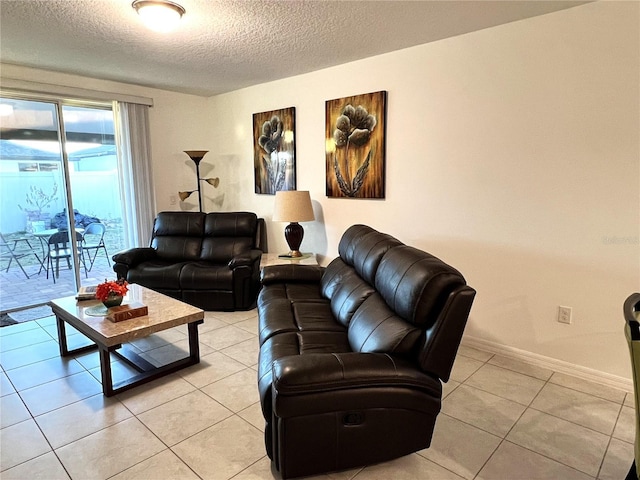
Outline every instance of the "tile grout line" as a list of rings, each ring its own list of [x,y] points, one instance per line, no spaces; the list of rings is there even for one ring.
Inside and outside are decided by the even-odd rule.
[[[485,467],[493,457],[500,447],[506,442],[521,448],[525,449],[537,455],[539,455],[552,461],[556,463],[586,475],[591,476],[585,472],[579,470],[556,459],[550,457],[544,454],[518,444],[511,441],[507,439],[508,436],[522,418],[528,409],[539,411],[531,406],[535,400],[540,394],[547,384],[549,384],[553,374],[544,382],[544,383],[536,394],[525,408],[518,418],[513,424],[508,431],[503,437],[499,437],[500,441],[498,445],[487,459],[480,468],[474,477],[474,479],[477,478],[480,473]],[[490,392],[485,392],[503,398],[505,398]],[[475,388],[469,384],[465,386]],[[474,427],[482,430],[487,431],[478,427]],[[465,381],[471,377],[471,374]],[[565,419],[561,419],[561,420],[569,421]],[[546,413],[545,411],[540,413]],[[591,478],[597,478],[596,476]],[[520,372],[514,372],[517,373],[522,373]],[[480,389],[478,390],[485,391]],[[606,449],[605,454],[606,456]]]
[[[501,439],[498,444],[478,470],[474,475],[473,479],[477,478],[482,470],[495,454],[504,441],[504,438],[500,437],[494,433],[485,430],[479,427],[475,426],[463,421],[449,415],[449,417],[462,422],[465,424],[478,429]],[[492,354],[481,366],[457,386],[455,390],[460,386],[464,385],[467,387],[471,387],[470,385],[466,385],[467,380],[468,380],[479,370],[486,365],[490,365],[490,360],[494,358],[496,354]]]
[[[623,402],[620,407],[618,414],[614,423],[614,427],[608,441],[602,458],[599,466],[598,471],[596,478],[599,478],[601,472],[604,465],[604,462],[610,447],[611,443],[614,438],[615,428],[619,421],[621,417],[624,406],[624,398]]]

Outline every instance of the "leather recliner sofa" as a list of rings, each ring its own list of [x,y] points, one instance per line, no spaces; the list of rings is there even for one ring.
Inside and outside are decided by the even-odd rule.
[[[261,255],[266,249],[266,233],[264,220],[249,212],[202,213],[198,212],[161,212],[155,219],[150,247],[129,249],[113,255],[114,270],[119,278],[124,278],[130,283],[136,283],[203,309],[221,311],[244,310],[254,307],[260,286],[259,280]]]
[[[258,298],[260,348],[258,382],[262,410],[266,422],[265,437],[266,450],[276,470],[285,478],[312,475],[386,461],[429,447],[442,397],[442,383],[448,380],[476,291],[468,286],[460,272],[432,255],[406,245],[394,238],[364,225],[354,225],[345,232],[339,243],[339,256],[326,267],[299,265],[269,266],[264,268],[261,279],[263,286]]]

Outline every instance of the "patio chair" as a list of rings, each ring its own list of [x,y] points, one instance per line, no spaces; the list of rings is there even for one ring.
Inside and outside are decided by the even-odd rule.
[[[87,257],[85,260],[89,261],[88,271],[91,271],[99,251],[99,250],[103,250],[109,267],[111,266],[108,253],[104,241],[104,237],[106,230],[106,226],[101,223],[94,222],[86,226],[83,234],[81,247],[83,251],[87,253]]]
[[[9,259],[9,260],[6,270],[7,273],[14,260],[28,280],[30,276],[26,271],[20,261],[20,259],[31,255],[35,255],[39,259],[35,253],[33,252],[30,244],[26,238],[19,238],[7,241],[4,236],[0,232],[0,260]],[[17,249],[19,242],[26,242],[30,251],[20,250]]]
[[[56,282],[56,277],[59,277],[59,264],[61,259],[65,259],[67,263],[68,268],[71,269],[71,262],[72,252],[70,244],[69,231],[63,231],[52,234],[47,241],[48,249],[44,262],[46,271],[46,278],[49,278],[49,270],[51,267],[53,281]],[[85,271],[85,276],[88,276],[86,265],[81,247],[82,237],[82,233],[76,232],[76,244],[78,247],[78,255]],[[53,272],[53,262],[55,259],[55,272]]]

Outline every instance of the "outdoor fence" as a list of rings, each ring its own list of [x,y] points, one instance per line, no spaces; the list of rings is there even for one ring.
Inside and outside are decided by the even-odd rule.
[[[65,192],[60,177],[62,172],[3,172],[0,176],[0,190],[1,194],[0,213],[0,232],[8,234],[27,231],[27,220],[33,221],[33,213],[30,218],[26,211],[34,208],[26,203],[26,197],[33,185],[47,195],[53,191],[54,184],[58,184],[57,199],[41,210],[46,222],[65,209],[66,205],[64,198]],[[70,172],[73,206],[81,214],[99,218],[103,222],[121,222],[121,199],[118,184],[117,171]],[[50,228],[50,224],[46,224],[44,228]]]

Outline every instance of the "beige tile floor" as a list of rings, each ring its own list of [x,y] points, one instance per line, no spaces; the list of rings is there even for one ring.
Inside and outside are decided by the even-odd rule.
[[[207,313],[200,331],[202,363],[112,398],[102,396],[97,353],[91,353],[64,360],[59,357],[53,317],[0,329],[0,476],[3,480],[18,479],[269,479],[274,478],[263,444],[263,423],[256,386],[257,320],[256,312]],[[461,347],[450,382],[444,386],[445,397],[430,448],[390,462],[319,477],[344,480],[351,479],[623,479],[633,458],[634,416],[632,395],[625,392],[467,347]],[[134,342],[134,346],[151,362],[161,363],[187,352],[186,326]],[[114,377],[125,378],[133,373],[126,365],[114,361]],[[69,343],[79,345],[86,341],[81,334],[72,332]]]

